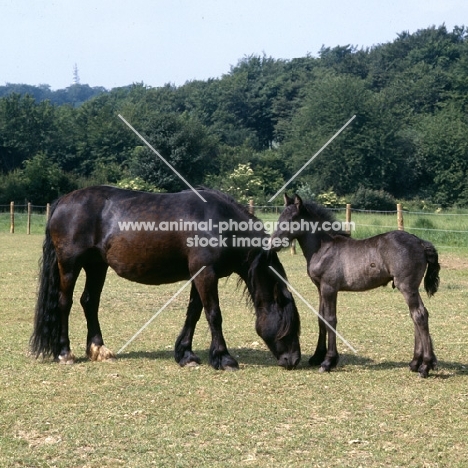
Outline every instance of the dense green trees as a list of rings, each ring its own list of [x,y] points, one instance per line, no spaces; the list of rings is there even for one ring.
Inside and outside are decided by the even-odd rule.
[[[468,205],[468,36],[465,27],[456,27],[452,32],[441,26],[398,35],[393,42],[359,50],[351,45],[321,48],[318,57],[308,56],[291,60],[279,60],[264,56],[245,56],[221,78],[188,82],[180,88],[169,84],[160,88],[151,88],[140,83],[109,91],[78,84],[54,92],[47,86],[8,85],[0,88],[0,203],[28,199],[35,203],[42,203],[74,187],[95,183],[130,183],[167,191],[183,189],[184,185],[118,118],[119,112],[192,184],[203,184],[226,190],[245,202],[250,196],[263,203],[274,193],[354,114],[357,118],[289,187],[307,194],[334,193],[348,198],[378,193],[385,199],[418,197],[443,206]]]

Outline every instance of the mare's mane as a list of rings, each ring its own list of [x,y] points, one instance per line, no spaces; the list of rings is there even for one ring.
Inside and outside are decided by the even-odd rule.
[[[196,191],[204,191],[212,193],[218,196],[224,200],[228,202],[235,207],[242,213],[248,216],[249,219],[256,220],[260,221],[256,216],[252,214],[246,206],[238,202],[231,196],[225,193],[218,190],[202,186],[200,187],[196,187]],[[189,189],[183,191],[191,191]]]
[[[255,298],[252,291],[255,287],[255,277],[259,268],[271,276],[272,272],[268,268],[265,270],[265,262],[273,262],[274,266],[283,277],[286,278],[286,273],[275,253],[267,251],[260,247],[252,247],[247,253],[244,260],[248,267],[247,278],[238,277],[237,282],[237,288],[241,287],[244,282],[243,295],[249,307],[252,307],[256,312]],[[241,214],[255,221],[262,221],[249,211],[248,207],[238,202],[231,196],[218,190],[197,185],[196,190],[203,192],[208,192],[217,196],[221,199],[227,202],[237,210]],[[189,191],[190,189],[184,191]]]

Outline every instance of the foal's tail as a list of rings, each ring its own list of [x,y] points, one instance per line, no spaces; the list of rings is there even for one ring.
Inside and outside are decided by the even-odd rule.
[[[428,264],[426,273],[424,279],[424,287],[429,297],[433,295],[437,292],[439,285],[440,281],[439,274],[440,269],[440,265],[438,261],[438,254],[436,249],[432,243],[426,241],[422,241],[424,249],[426,259]]]
[[[60,279],[56,252],[51,237],[49,229],[49,225],[47,225],[45,239],[43,245],[43,253],[40,270],[38,291],[34,322],[34,329],[30,341],[31,353],[37,357],[40,355],[47,356],[52,355],[58,357],[60,350],[60,342],[61,326],[59,309],[58,305],[59,301],[59,293]],[[51,216],[55,207],[54,205],[51,210]]]

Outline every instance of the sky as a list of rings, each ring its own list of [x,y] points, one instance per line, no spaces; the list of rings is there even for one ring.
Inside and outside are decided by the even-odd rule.
[[[138,83],[156,87],[169,83],[180,86],[188,81],[222,77],[244,57],[255,55],[287,60],[308,55],[316,56],[322,46],[331,47],[349,44],[361,48],[393,41],[403,31],[415,32],[420,29],[444,24],[450,32],[454,26],[468,25],[468,0],[190,0],[0,0],[0,83],[48,84],[53,90],[73,85],[75,63],[81,84],[111,88]]]

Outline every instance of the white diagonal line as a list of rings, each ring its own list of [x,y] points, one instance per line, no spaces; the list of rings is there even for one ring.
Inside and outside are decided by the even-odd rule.
[[[121,114],[118,114],[118,117],[138,136],[148,147],[150,149],[164,162],[177,176],[199,197],[205,202],[207,202],[199,192],[179,173],[160,153],[140,134]]]
[[[135,333],[133,337],[129,340],[127,342],[117,353],[118,354],[122,352],[145,328],[173,301],[193,280],[197,277],[206,266],[202,266],[195,274],[195,275],[188,280],[166,303],[162,306],[144,326],[140,328],[137,333]]]
[[[310,303],[306,301],[300,293],[284,278],[271,266],[268,267],[290,288],[302,301],[305,305],[315,313],[320,320],[342,340],[344,344],[356,354],[357,352],[355,348],[340,334],[322,317]]]
[[[299,170],[279,189],[277,193],[267,201],[270,202],[276,198],[284,189],[288,185],[322,152],[349,124],[355,119],[356,115],[353,115],[351,119],[349,119],[347,123],[340,129],[320,148]]]

